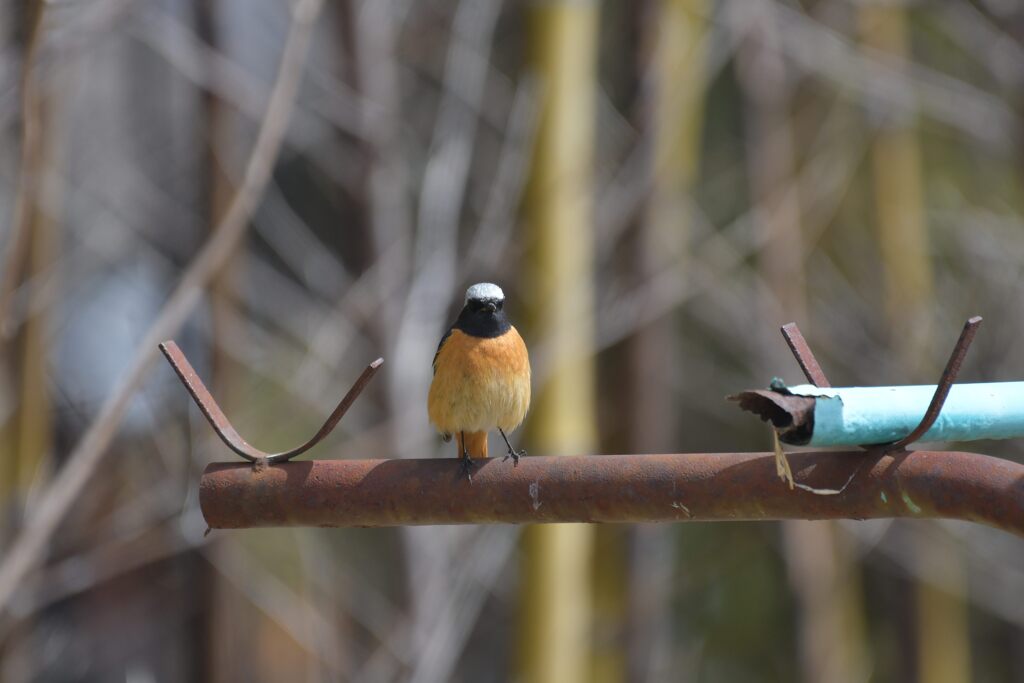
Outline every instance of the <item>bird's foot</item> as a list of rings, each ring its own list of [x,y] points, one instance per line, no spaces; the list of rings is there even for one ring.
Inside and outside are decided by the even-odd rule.
[[[503,462],[511,457],[514,463],[514,467],[518,466],[520,458],[526,455],[526,449],[517,451],[513,448],[504,430],[499,427],[499,432],[505,442],[508,449],[507,455],[503,458]]]
[[[506,461],[510,458],[512,458],[515,467],[517,467],[519,463],[520,458],[527,455],[527,451],[523,449],[517,451],[513,448],[509,447],[507,455],[502,459],[502,462]]]
[[[466,478],[471,485],[472,482],[472,472],[476,464],[472,462],[472,459],[467,456],[463,456],[460,460],[460,474],[466,477]]]

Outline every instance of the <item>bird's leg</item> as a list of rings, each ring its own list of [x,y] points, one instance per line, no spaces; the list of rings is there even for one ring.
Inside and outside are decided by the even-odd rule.
[[[504,440],[508,449],[508,454],[503,459],[503,461],[507,460],[510,456],[513,460],[514,466],[518,467],[519,459],[527,454],[525,449],[517,451],[512,447],[506,435],[500,427],[499,432]]]
[[[472,484],[473,479],[472,472],[475,465],[469,457],[464,457],[459,459],[461,464],[460,473],[465,476],[469,483]]]
[[[472,471],[474,464],[468,453],[465,442],[464,433],[460,431],[460,437],[459,441],[462,451],[460,458],[460,473],[465,476],[469,483],[472,483]]]

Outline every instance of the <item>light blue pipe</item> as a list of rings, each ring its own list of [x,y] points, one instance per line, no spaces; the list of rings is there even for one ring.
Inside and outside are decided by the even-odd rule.
[[[808,446],[847,446],[893,442],[905,437],[917,426],[928,408],[936,386],[857,387],[849,388],[818,388],[812,385],[799,385],[785,388],[790,394],[816,398],[813,434]],[[968,441],[984,439],[1004,439],[1024,436],[1024,382],[957,384],[952,387],[938,419],[919,441]]]

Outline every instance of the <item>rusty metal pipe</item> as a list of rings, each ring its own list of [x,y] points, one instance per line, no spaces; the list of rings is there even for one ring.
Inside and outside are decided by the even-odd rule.
[[[516,467],[496,459],[480,461],[471,484],[465,480],[455,459],[387,460],[329,460],[292,462],[255,469],[250,464],[214,463],[205,470],[200,485],[200,505],[210,528],[238,528],[283,526],[360,527],[484,523],[620,522],[869,518],[900,517],[960,519],[983,523],[1024,537],[1024,465],[975,453],[936,451],[884,452],[860,451],[795,453],[788,455],[798,487],[792,491],[776,475],[774,453],[527,457]]]

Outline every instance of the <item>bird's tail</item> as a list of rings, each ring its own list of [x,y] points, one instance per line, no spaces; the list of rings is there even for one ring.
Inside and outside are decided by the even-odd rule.
[[[480,432],[456,433],[456,440],[458,451],[458,456],[461,457],[464,451],[463,446],[463,438],[465,438],[465,452],[467,452],[470,458],[486,458],[488,454],[488,440],[486,431],[478,431]]]

